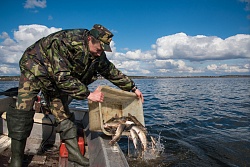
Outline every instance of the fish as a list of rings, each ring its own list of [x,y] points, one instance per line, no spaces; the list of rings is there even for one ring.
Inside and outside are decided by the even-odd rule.
[[[134,129],[130,129],[130,135],[134,145],[135,149],[139,148],[138,147],[138,136],[135,130]]]
[[[106,131],[112,133],[110,134],[115,134],[115,132],[117,128],[120,124],[120,122],[111,122],[109,123],[105,123],[103,126]]]
[[[144,152],[145,150],[146,152],[147,146],[147,139],[145,134],[144,131],[137,126],[132,126],[131,130],[135,130],[135,131],[137,134],[141,142],[143,147],[142,146]]]
[[[109,143],[109,144],[113,146],[116,142],[120,140],[121,135],[124,130],[126,126],[126,124],[119,124],[119,125],[116,130],[115,134],[112,139]]]
[[[116,121],[112,121],[114,122],[108,122],[104,123],[104,127],[105,129],[108,128],[116,128],[121,124],[124,122]]]
[[[114,145],[117,141],[119,141],[123,131],[129,131],[130,133],[131,138],[136,149],[138,148],[138,144],[140,139],[142,145],[142,149],[145,150],[147,149],[147,144],[146,133],[147,133],[146,129],[137,119],[137,118],[129,113],[128,112],[128,116],[118,117],[117,115],[113,117],[104,123],[104,129],[112,134],[112,139],[109,143],[110,145]]]
[[[132,123],[133,122],[138,126],[145,132],[143,133],[147,133],[147,131],[145,127],[140,123],[141,122],[137,120],[137,118],[129,113],[128,114],[128,118],[131,119]]]
[[[109,132],[112,131],[114,131],[114,129],[116,130],[120,124],[122,124],[126,123],[127,119],[124,117],[119,117],[121,118],[116,117],[112,117],[112,118],[107,121],[107,122],[103,124],[105,130]]]

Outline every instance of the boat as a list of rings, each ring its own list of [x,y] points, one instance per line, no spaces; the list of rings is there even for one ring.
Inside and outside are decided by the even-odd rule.
[[[141,102],[136,98],[134,94],[106,86],[102,86],[101,89],[107,100],[102,103],[89,102],[89,109],[75,108],[70,108],[70,112],[74,112],[76,118],[75,122],[78,126],[78,130],[83,131],[84,144],[83,148],[85,157],[89,158],[90,162],[90,166],[103,167],[128,167],[129,165],[123,152],[117,142],[112,146],[108,143],[112,138],[111,134],[103,130],[103,122],[111,118],[113,114],[126,115],[132,109],[138,108],[140,111],[135,110],[133,114],[139,114],[137,118],[144,124],[144,120]],[[54,116],[50,114],[46,114],[41,111],[40,103],[35,103],[36,112],[34,118],[33,128],[30,136],[27,140],[25,151],[24,165],[31,167],[42,166],[54,166],[52,167],[61,166],[73,166],[75,165],[67,161],[67,157],[61,156],[62,145],[59,134],[55,132]],[[14,97],[8,97],[0,99],[0,116],[1,114],[0,123],[0,163],[4,166],[8,166],[9,158],[11,154],[10,149],[11,140],[8,136],[6,117],[6,112],[9,106],[14,106],[16,101]]]

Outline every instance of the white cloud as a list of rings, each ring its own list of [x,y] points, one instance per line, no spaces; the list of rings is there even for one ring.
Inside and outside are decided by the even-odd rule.
[[[217,69],[217,65],[215,64],[210,64],[212,65],[208,65],[207,68],[208,70],[212,71],[216,71]]]
[[[241,73],[246,73],[250,72],[249,64],[240,65],[236,65],[220,64],[222,65],[210,64],[212,65],[208,65],[207,68],[208,70],[213,71],[217,73],[225,72],[228,73],[235,73],[235,72],[239,73],[243,72]]]
[[[145,67],[144,66],[142,62],[137,60],[136,61],[134,60],[122,61],[124,60],[110,60],[113,64],[125,74],[130,75],[146,75],[152,73],[150,70],[149,66]]]
[[[12,70],[6,70],[6,68],[15,69],[16,69],[18,63],[25,49],[32,44],[41,38],[46,36],[54,32],[61,30],[61,28],[57,28],[53,27],[49,28],[45,26],[41,25],[37,25],[36,24],[32,25],[23,25],[19,26],[18,30],[14,31],[14,39],[11,39],[7,33],[6,32],[2,32],[1,38],[5,39],[0,44],[0,58],[1,66],[0,64],[1,69],[0,73],[12,72]],[[12,66],[7,66],[7,64],[12,64],[16,67],[15,68],[10,67]]]
[[[122,63],[118,64],[118,68],[123,69],[132,70],[130,71],[139,70],[140,64],[138,61],[123,61],[125,62],[120,62]]]
[[[171,72],[175,73],[173,72],[182,73],[199,73],[203,72],[202,70],[193,68],[194,67],[187,66],[185,62],[183,60],[179,60],[175,61],[175,60],[170,59],[168,60],[155,60],[154,63],[156,68],[158,68],[158,71],[165,72]]]
[[[155,51],[153,50],[143,52],[143,51],[139,49],[137,50],[131,51],[127,49],[129,48],[124,49],[122,49],[126,51],[126,53],[117,52],[114,41],[111,41],[110,47],[111,45],[112,52],[106,52],[107,56],[110,60],[118,60],[122,61],[131,60],[145,60],[143,61],[155,59]]]
[[[24,8],[36,8],[34,7],[45,8],[46,6],[46,0],[26,0],[26,3],[24,4]]]
[[[15,40],[25,48],[32,44],[41,38],[46,36],[54,32],[61,30],[61,28],[57,28],[53,27],[49,28],[45,26],[41,25],[34,24],[30,25],[23,25],[19,26],[19,27],[18,31],[14,31],[14,36]]]
[[[126,52],[124,56],[129,59],[136,60],[149,60],[155,58],[153,54],[152,56],[152,53],[148,52],[143,52],[140,50],[136,50],[134,51],[130,51]]]
[[[218,37],[212,36],[205,36],[201,35],[193,36],[189,36],[184,33],[178,33],[176,34],[162,37],[157,39],[156,43],[151,47],[156,50],[157,57],[161,59],[182,59],[192,61],[218,60],[234,59],[245,58],[250,58],[250,35],[244,34],[240,34],[227,38],[224,40]]]
[[[16,42],[10,38],[8,37],[1,43],[5,46],[10,46],[10,47],[17,44],[16,43]]]
[[[108,59],[116,65],[116,67],[128,75],[172,75],[170,76],[179,75],[204,75],[208,72],[211,74],[249,73],[250,43],[250,35],[240,34],[224,39],[214,36],[207,36],[201,35],[193,36],[189,36],[184,33],[179,33],[162,37],[157,39],[155,44],[152,45],[152,49],[147,51],[137,50],[128,50],[123,53],[117,51],[114,40],[111,43],[112,52],[106,52]],[[0,74],[8,74],[15,73],[19,70],[18,63],[25,49],[32,44],[41,38],[46,36],[54,32],[61,30],[61,28],[49,27],[34,24],[32,25],[22,25],[18,27],[18,30],[14,31],[13,37],[12,39],[8,33],[4,32],[1,33],[0,37],[2,41],[0,44]]]
[[[19,75],[19,68],[17,67],[1,66],[0,67],[0,74],[13,74],[11,75],[15,74],[13,75]]]
[[[9,36],[8,33],[4,32],[2,32],[2,34],[0,36],[1,39],[5,39],[10,37]]]

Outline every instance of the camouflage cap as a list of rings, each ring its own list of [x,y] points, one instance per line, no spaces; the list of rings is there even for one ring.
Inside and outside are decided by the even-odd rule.
[[[95,24],[91,30],[90,29],[90,34],[97,39],[100,40],[101,45],[105,52],[106,51],[112,52],[111,48],[110,47],[110,43],[112,39],[112,38],[114,35],[107,29],[101,25],[99,24]]]

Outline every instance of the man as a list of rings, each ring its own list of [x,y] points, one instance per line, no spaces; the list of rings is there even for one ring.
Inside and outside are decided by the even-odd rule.
[[[33,118],[34,114],[33,105],[39,91],[42,91],[53,115],[55,115],[61,139],[65,142],[69,155],[69,160],[77,163],[83,166],[89,164],[89,160],[81,155],[77,142],[76,128],[73,122],[74,118],[70,112],[68,106],[68,97],[79,100],[88,99],[97,102],[103,102],[104,94],[97,89],[93,92],[89,91],[87,85],[93,82],[97,79],[99,74],[123,90],[134,92],[143,102],[143,95],[136,87],[133,81],[116,68],[113,63],[108,60],[104,51],[112,51],[109,45],[112,39],[113,35],[110,31],[101,25],[97,24],[90,30],[85,29],[63,30],[52,34],[41,39],[31,46],[26,49],[19,63],[21,74],[20,78],[16,108],[11,108],[7,113],[7,122],[9,133],[9,137],[11,137],[11,150],[12,154],[10,166],[17,167],[21,167],[27,138],[29,136],[33,126]]]

